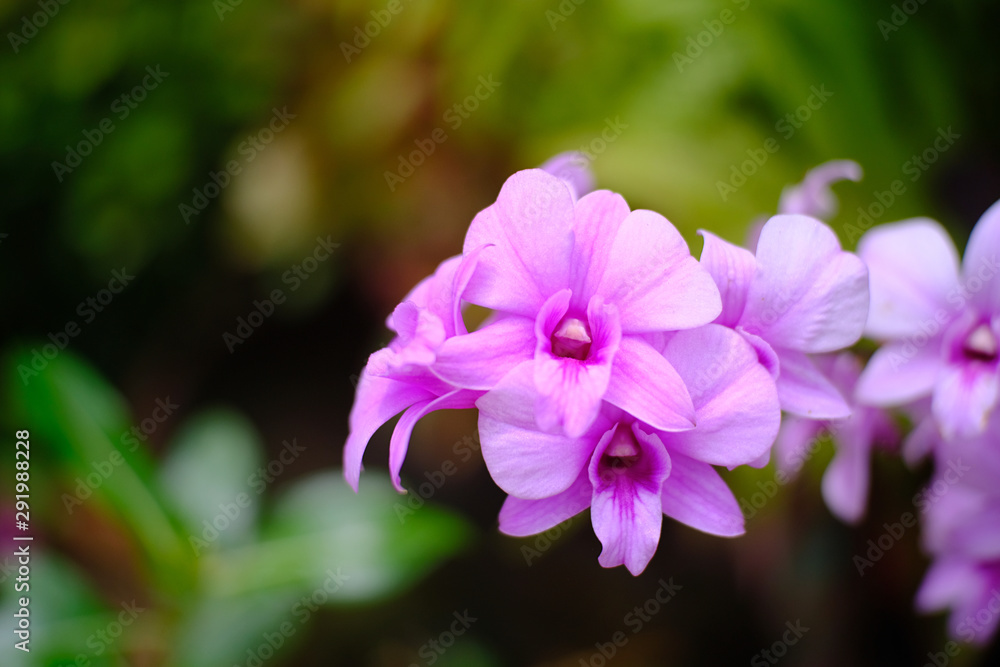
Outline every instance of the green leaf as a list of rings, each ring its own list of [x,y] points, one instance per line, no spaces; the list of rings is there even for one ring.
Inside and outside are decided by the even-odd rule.
[[[267,524],[262,542],[253,546],[221,553],[206,560],[205,582],[217,595],[239,595],[249,591],[298,586],[320,604],[354,603],[382,598],[398,593],[424,576],[429,570],[467,545],[474,530],[467,521],[445,509],[427,504],[412,510],[387,481],[366,480],[359,494],[355,494],[338,471],[318,474],[295,485],[280,499]]]
[[[102,498],[125,523],[145,552],[157,574],[171,579],[171,587],[180,585],[179,577],[186,577],[190,570],[190,560],[184,544],[151,485],[147,471],[151,464],[144,450],[140,447],[133,453],[115,446],[127,435],[128,419],[124,400],[93,368],[65,349],[46,362],[35,375],[27,375],[23,369],[32,369],[33,350],[23,350],[10,356],[6,371],[6,383],[13,400],[10,407],[12,421],[31,429],[32,453],[45,451],[54,453],[59,465],[67,469],[70,479],[94,479],[86,487],[90,491],[79,503],[66,503],[66,512],[78,511],[81,503],[95,502],[90,497]],[[63,512],[62,506],[75,490],[66,488],[62,495],[63,500],[53,512]]]
[[[294,594],[268,591],[235,598],[210,598],[201,600],[191,608],[184,610],[183,619],[174,641],[175,650],[170,664],[180,667],[213,667],[236,664],[257,664],[250,659],[254,655],[262,663],[267,663],[267,657],[286,648],[305,633],[292,611],[296,602]]]
[[[254,474],[261,464],[261,444],[253,427],[245,418],[231,411],[220,409],[204,413],[186,422],[178,434],[160,472],[159,480],[164,496],[172,502],[190,534],[209,543],[211,547],[242,544],[252,535],[258,514],[259,494],[263,489],[252,484]]]

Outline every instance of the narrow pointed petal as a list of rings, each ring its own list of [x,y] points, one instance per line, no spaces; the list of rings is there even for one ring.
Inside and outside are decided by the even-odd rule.
[[[660,497],[664,514],[680,522],[706,533],[726,537],[738,536],[744,533],[744,517],[733,493],[711,465],[676,453],[671,456],[672,466],[670,475],[663,484]]]
[[[857,524],[863,517],[867,508],[870,482],[870,442],[860,442],[862,434],[851,431],[847,437],[838,438],[838,449],[823,475],[821,490],[824,500],[833,514],[846,523]]]
[[[823,422],[804,418],[793,415],[789,415],[783,418],[773,450],[777,470],[793,478],[797,475],[808,456],[807,452],[812,444],[820,438],[826,436]]]
[[[411,405],[426,400],[434,398],[434,394],[418,386],[386,378],[371,376],[364,370],[358,384],[356,398],[349,417],[349,435],[346,442],[343,455],[344,476],[353,489],[357,492],[362,466],[362,457],[369,441],[377,429],[394,416]]]
[[[635,336],[627,336],[622,338],[612,369],[610,381],[604,399],[640,420],[659,430],[672,431],[691,429],[695,424],[695,409],[686,385],[669,361],[642,338]]]
[[[958,256],[953,242],[941,225],[925,217],[908,220],[879,226],[866,233],[858,243],[858,253],[868,266],[870,279],[871,300],[868,320],[865,329],[866,335],[879,339],[901,338],[919,333],[921,324],[934,321],[938,311],[943,310],[952,315],[955,307],[947,300],[958,284]]]
[[[1000,395],[1000,376],[995,369],[979,368],[971,365],[963,367],[948,366],[941,375],[933,391],[932,409],[945,439],[960,437],[974,437],[984,432],[992,412],[996,409]]]
[[[658,544],[662,522],[662,509],[660,499],[660,487],[670,472],[670,458],[658,437],[645,433],[633,425],[632,430],[641,449],[641,455],[638,463],[624,471],[609,470],[602,465],[602,456],[613,439],[613,429],[602,437],[593,455],[589,468],[589,477],[594,489],[591,511],[592,525],[603,547],[598,562],[605,568],[624,564],[631,573],[636,576],[642,572],[654,554]],[[615,428],[630,428],[620,422]]]
[[[710,273],[720,292],[722,303],[722,312],[715,322],[730,327],[735,327],[744,311],[751,283],[756,271],[756,261],[753,254],[706,231],[700,229],[699,233],[704,239],[704,245],[699,263]]]
[[[575,516],[590,506],[592,495],[592,486],[584,469],[573,484],[563,492],[550,497],[531,500],[508,496],[499,514],[500,531],[511,536],[524,536],[533,535],[547,530]]]
[[[589,194],[578,201],[574,211],[574,243],[572,276],[573,304],[576,309],[585,309],[589,300],[595,294],[606,269],[611,254],[610,250],[623,222],[631,212],[625,200],[621,195],[605,190],[600,190]]]
[[[475,273],[465,292],[465,300],[485,307],[533,318],[550,294],[568,287],[573,244],[573,196],[568,185],[558,178],[538,169],[516,172],[505,182],[495,203],[475,216],[466,235],[463,252],[467,253],[484,245],[490,245],[479,256]]]
[[[533,358],[536,345],[535,324],[531,319],[510,315],[469,334],[449,338],[437,350],[435,363],[431,367],[432,372],[441,379],[458,387],[482,390],[491,389],[508,372],[521,363]]]
[[[390,440],[389,461],[389,468],[392,481],[397,491],[401,493],[407,492],[402,485],[399,474],[406,455],[413,428],[420,419],[431,412],[442,409],[467,409],[475,407],[475,402],[483,393],[464,390],[457,390],[440,397],[419,402],[407,409],[396,425]]]
[[[477,401],[476,405],[479,409],[479,427],[483,456],[490,474],[499,487],[511,495],[526,499],[538,499],[558,494],[567,489],[586,466],[597,442],[608,425],[599,419],[590,432],[578,439],[540,431],[535,420],[535,396],[533,362],[525,362],[506,375],[496,387]]]
[[[711,464],[729,466],[748,464],[766,454],[777,436],[781,415],[777,389],[771,375],[758,361],[757,352],[737,332],[720,325],[712,324],[693,330],[679,332],[668,344],[666,355],[688,387],[696,413],[696,429],[670,435],[668,445],[672,450]]]
[[[907,342],[885,344],[876,351],[864,369],[856,387],[856,399],[863,404],[881,406],[893,406],[911,402],[931,393],[945,366],[940,355],[940,339],[934,339],[921,348]]]
[[[776,215],[763,226],[756,253],[757,272],[751,285],[746,308],[741,322],[747,330],[762,337],[773,346],[813,353],[832,352],[852,345],[860,338],[868,313],[868,274],[864,263],[855,255],[842,251],[836,236],[829,227],[815,219],[798,215]]]
[[[963,275],[972,297],[973,303],[984,313],[1000,314],[1000,265],[997,260],[1000,255],[1000,200],[991,206],[981,217],[974,228],[967,245],[963,262]],[[973,287],[981,283],[983,287],[973,292]]]
[[[842,394],[820,371],[806,354],[789,350],[778,350],[781,368],[777,383],[777,389],[782,409],[794,414],[811,419],[838,419],[850,416],[851,409]]]
[[[610,256],[597,291],[604,301],[619,307],[623,333],[635,333],[693,328],[714,320],[722,312],[719,291],[708,272],[692,257],[683,238],[667,219],[651,211],[639,210],[632,212],[623,222],[611,247]]]
[[[932,418],[924,418],[910,433],[903,442],[902,451],[904,461],[910,468],[914,467],[934,451],[941,442],[941,438],[936,421]]]

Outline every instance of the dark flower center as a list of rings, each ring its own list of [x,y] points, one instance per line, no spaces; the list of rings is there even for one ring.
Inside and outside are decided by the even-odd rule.
[[[582,360],[586,359],[590,351],[592,340],[589,328],[585,322],[579,319],[567,317],[562,320],[551,337],[552,353],[557,356]]]
[[[998,342],[996,336],[990,327],[986,324],[982,324],[970,333],[963,346],[963,351],[967,359],[989,362],[997,360],[998,352]]]
[[[608,471],[619,474],[623,474],[639,460],[641,451],[638,443],[631,428],[624,424],[619,424],[608,446],[602,456],[601,467]]]

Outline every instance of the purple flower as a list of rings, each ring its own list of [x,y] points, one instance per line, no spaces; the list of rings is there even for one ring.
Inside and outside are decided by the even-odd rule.
[[[483,248],[479,248],[441,263],[434,274],[419,283],[404,299],[386,320],[386,326],[397,334],[387,347],[373,354],[361,375],[349,420],[349,434],[344,452],[345,477],[356,492],[362,467],[361,461],[369,440],[379,427],[401,411],[407,410],[394,430],[390,443],[390,473],[396,489],[403,493],[399,472],[406,454],[412,429],[420,418],[434,410],[471,408],[483,392],[464,390],[443,380],[434,373],[446,366],[442,373],[462,377],[475,374],[475,368],[470,372],[461,356],[463,345],[445,346],[448,341],[468,335],[461,311],[462,297]],[[593,188],[593,177],[584,156],[574,151],[554,156],[543,167],[571,188],[575,199]],[[500,358],[489,370],[498,378],[513,366],[512,360]]]
[[[837,351],[852,345],[860,338],[868,309],[868,279],[866,267],[857,256],[842,250],[835,234],[824,223],[803,215],[778,215],[771,218],[762,228],[755,255],[704,231],[700,232],[705,242],[700,262],[712,275],[722,295],[723,309],[716,322],[735,329],[757,350],[762,364],[770,370],[776,381],[782,408],[791,413],[814,419],[835,419],[849,416],[850,408],[841,394],[816,366],[810,355]]]
[[[443,381],[433,373],[438,352],[445,342],[467,332],[460,310],[461,296],[475,267],[477,253],[454,257],[441,263],[434,274],[417,285],[387,319],[387,326],[397,334],[387,347],[372,354],[360,378],[354,403],[349,418],[350,429],[344,451],[344,474],[351,486],[357,491],[364,452],[371,437],[378,428],[401,411],[406,410],[394,429],[390,444],[389,460],[391,477],[397,490],[403,492],[399,474],[413,427],[420,418],[434,410],[471,408],[482,393],[458,388]]]
[[[952,636],[968,642],[984,644],[996,633],[1000,617],[1000,530],[1000,494],[988,494],[965,485],[961,476],[976,466],[964,465],[959,458],[943,468],[939,465],[935,480],[929,487],[930,498],[925,517],[924,540],[925,548],[936,557],[917,595],[917,607],[926,613],[950,608],[949,631]]]
[[[849,160],[833,160],[822,164],[809,171],[801,183],[793,186],[787,186],[783,191],[779,201],[778,212],[782,214],[800,214],[826,220],[837,213],[838,203],[831,190],[831,185],[835,182],[848,179],[856,182],[862,179],[862,168],[856,163]]]
[[[441,346],[434,372],[449,383],[474,390],[489,390],[516,364],[530,377],[536,393],[529,403],[543,431],[562,430],[569,436],[581,436],[595,422],[603,399],[659,430],[675,430],[693,427],[694,409],[689,395],[676,371],[647,338],[645,334],[690,329],[708,323],[720,313],[719,294],[711,278],[691,256],[683,239],[666,218],[647,210],[631,211],[621,196],[607,191],[592,192],[577,201],[565,182],[539,169],[515,173],[503,186],[496,202],[475,216],[465,240],[465,253],[482,252],[464,295],[466,301],[495,310],[499,319],[471,334],[450,339]]]
[[[825,472],[822,482],[822,493],[829,510],[844,522],[857,523],[864,516],[868,501],[870,482],[871,454],[874,448],[889,448],[898,444],[899,434],[891,419],[883,410],[862,405],[850,404],[851,415],[843,420],[819,421],[790,416],[784,418],[775,446],[778,469],[792,475],[797,473],[806,457],[806,448],[825,431],[830,433],[836,445],[836,452]],[[858,359],[850,353],[817,356],[814,360],[818,368],[844,396],[851,397],[862,368]]]
[[[1000,288],[994,280],[998,271],[997,254],[1000,249],[1000,201],[983,214],[970,237],[961,268],[953,242],[942,227],[930,219],[916,219],[884,225],[865,234],[859,244],[859,253],[870,269],[872,300],[865,334],[886,342],[874,355],[863,373],[858,390],[859,400],[875,405],[896,407],[931,395],[931,410],[945,439],[975,436],[983,431],[1000,398],[1000,359],[997,346],[1000,339]]]
[[[605,401],[593,423],[578,437],[548,432],[538,426],[532,405],[536,390],[531,366],[521,364],[478,402],[484,459],[496,483],[510,494],[500,513],[500,530],[520,537],[544,531],[590,507],[593,527],[604,548],[598,561],[606,568],[624,564],[634,576],[644,569],[657,548],[663,513],[707,533],[726,536],[743,534],[743,517],[735,498],[711,465],[736,466],[756,460],[771,446],[779,425],[780,411],[775,386],[768,372],[758,364],[755,350],[736,333],[715,324],[677,333],[666,342],[663,354],[690,390],[698,426],[680,433],[660,429]]]

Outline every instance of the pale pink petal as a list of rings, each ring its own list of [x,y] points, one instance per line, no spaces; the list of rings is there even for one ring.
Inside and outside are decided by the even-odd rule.
[[[530,317],[534,317],[547,298],[556,291],[568,287],[573,244],[573,196],[566,182],[539,169],[519,171],[506,180],[495,203],[475,216],[466,235],[463,252],[468,253],[484,245],[491,245],[480,254],[475,272],[466,289],[464,297],[467,301],[486,307]]]
[[[991,206],[981,217],[974,228],[967,245],[963,262],[963,275],[965,284],[974,302],[981,312],[986,313],[1000,314],[1000,265],[998,261],[1000,254],[1000,200]]]
[[[590,159],[583,153],[576,151],[569,151],[557,155],[551,158],[543,164],[539,168],[565,181],[570,187],[577,200],[593,190],[594,186],[594,176],[589,167]]]
[[[777,470],[793,478],[801,470],[804,461],[809,458],[809,450],[824,433],[824,422],[795,416],[789,414],[782,421],[774,447]]]
[[[623,563],[634,576],[640,574],[654,555],[659,539],[662,522],[662,509],[660,499],[660,487],[670,471],[670,458],[657,436],[646,434],[635,425],[631,427],[641,451],[638,462],[622,471],[607,468],[602,462],[604,452],[613,439],[615,428],[630,428],[627,424],[620,423],[602,437],[593,455],[589,468],[590,481],[594,489],[591,511],[592,525],[603,547],[598,562],[604,567],[614,567]]]
[[[879,226],[866,233],[858,243],[858,254],[868,265],[870,280],[871,300],[868,320],[865,330],[866,335],[881,339],[902,338],[920,333],[922,324],[933,323],[941,310],[946,316],[954,311],[954,306],[949,304],[949,296],[958,284],[958,255],[952,240],[939,224],[927,218],[917,218]]]
[[[862,175],[861,166],[850,160],[833,160],[820,165],[810,170],[801,183],[784,189],[779,200],[778,212],[784,214],[802,214],[825,220],[836,214],[838,206],[837,200],[831,189],[833,183],[847,179],[860,182]]]
[[[996,408],[1000,394],[1000,376],[995,368],[989,369],[970,364],[965,366],[948,366],[940,376],[933,392],[932,409],[945,440],[960,437],[974,437],[984,432],[991,415]]]
[[[692,328],[713,321],[721,311],[721,302],[718,289],[708,272],[692,257],[683,238],[667,219],[651,211],[632,211],[622,224],[612,246],[604,272],[596,293],[607,303],[616,305],[620,311],[622,332],[635,333]]]
[[[765,368],[759,364],[756,351],[736,332],[720,325],[712,324],[693,330],[679,332],[668,344],[666,355],[688,387],[696,414],[696,427],[692,430],[669,435],[668,446],[674,451],[707,463],[728,466],[747,464],[763,456],[770,448],[778,432],[781,414],[775,382]]]
[[[449,338],[437,350],[435,363],[430,367],[432,372],[443,380],[458,387],[485,390],[492,388],[506,373],[519,364],[534,357],[536,342],[534,321],[520,316],[510,316],[498,320],[472,333]]]
[[[349,416],[349,433],[343,453],[344,476],[353,489],[357,492],[362,465],[362,457],[369,441],[377,429],[394,416],[411,405],[423,401],[432,399],[436,396],[422,387],[386,378],[371,376],[363,370],[357,389],[356,397]]]
[[[933,563],[927,572],[917,594],[916,603],[917,608],[925,612],[938,611],[958,604],[972,592],[978,589],[981,579],[967,562],[961,559],[944,558]]]
[[[705,240],[699,263],[710,273],[720,292],[722,303],[722,312],[715,322],[732,328],[737,325],[744,310],[750,286],[756,270],[756,261],[752,253],[745,249],[732,244],[704,230],[698,232]]]
[[[463,256],[457,255],[441,262],[433,274],[420,282],[402,299],[401,303],[409,302],[418,309],[429,309],[445,321],[449,320],[447,316],[450,311],[451,301],[450,296],[456,273],[465,260]],[[387,320],[387,327],[394,331],[400,332],[394,322],[394,318],[391,314]]]
[[[580,310],[585,309],[589,300],[596,292],[610,258],[612,245],[624,220],[629,216],[630,210],[625,200],[618,194],[603,190],[599,190],[584,197],[577,202],[574,212],[574,247],[572,265],[572,273],[573,307]]]
[[[467,409],[475,407],[476,400],[482,396],[482,392],[463,390],[457,390],[432,400],[426,400],[415,404],[406,410],[396,425],[390,441],[389,460],[389,468],[392,481],[396,489],[401,493],[407,492],[402,485],[400,478],[400,471],[407,452],[410,439],[414,426],[424,416],[434,411],[444,409]]]
[[[944,368],[940,350],[941,344],[940,339],[935,339],[920,347],[909,341],[886,344],[877,350],[863,370],[856,389],[856,398],[860,403],[886,407],[908,403],[930,394]]]
[[[621,340],[613,365],[609,384],[604,399],[640,420],[659,430],[674,431],[693,428],[695,421],[695,409],[685,383],[669,361],[650,344],[638,336],[625,336]]]
[[[491,475],[498,486],[509,494],[526,499],[539,499],[557,494],[568,488],[587,464],[599,438],[610,426],[598,419],[590,432],[577,439],[539,431],[535,417],[534,361],[521,364],[506,375],[496,387],[476,402],[479,409],[479,429],[484,460]]]
[[[851,415],[851,408],[838,390],[816,367],[808,355],[789,350],[778,350],[781,365],[780,374],[777,380],[777,389],[782,409],[794,414],[812,419],[838,419]]]
[[[660,495],[663,513],[680,522],[706,533],[727,537],[742,535],[744,531],[744,519],[743,514],[732,492],[712,466],[676,453],[671,456],[672,465],[670,475],[663,484]]]
[[[757,271],[754,277],[741,323],[747,330],[767,340],[772,346],[812,353],[832,352],[852,345],[860,338],[868,312],[868,274],[863,262],[855,255],[842,251],[836,236],[829,227],[815,219],[798,215],[779,215],[771,218],[762,229],[756,252]]]
[[[587,471],[583,470],[573,484],[563,492],[550,497],[531,500],[508,496],[503,505],[499,514],[500,531],[511,536],[527,536],[545,531],[575,516],[590,506],[593,492]]]
[[[734,328],[755,350],[758,357],[758,361],[770,374],[775,381],[780,374],[780,361],[777,352],[764,340],[758,336],[750,333],[740,326]]]
[[[863,518],[867,506],[870,482],[871,441],[865,442],[860,440],[864,434],[854,431],[846,437],[837,439],[837,450],[823,476],[821,489],[824,500],[833,514],[846,523],[856,524]]]
[[[903,442],[902,451],[903,459],[908,466],[914,467],[934,451],[941,442],[941,438],[936,421],[931,417],[921,420]]]

